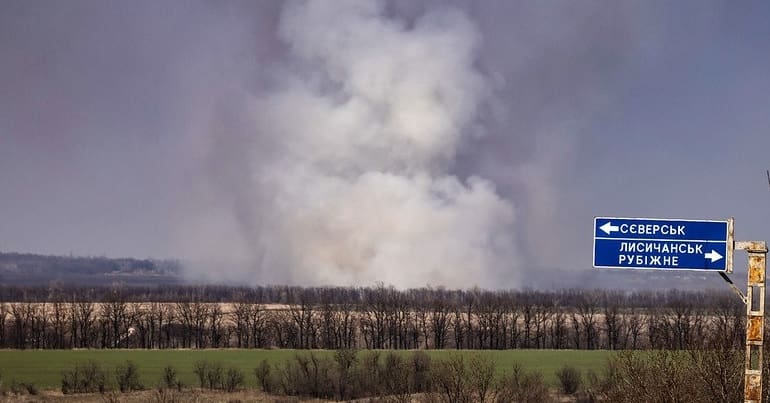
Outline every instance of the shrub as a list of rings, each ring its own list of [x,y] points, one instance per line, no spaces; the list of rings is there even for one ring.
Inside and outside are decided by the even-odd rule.
[[[152,395],[150,401],[152,403],[181,403],[189,401],[183,397],[180,391],[161,387],[156,390]]]
[[[29,382],[19,382],[12,380],[9,388],[11,393],[15,395],[38,395],[39,391],[33,383]]]
[[[468,356],[467,364],[462,355],[455,355],[446,360],[438,361],[429,365],[432,382],[441,402],[456,403],[485,402],[496,399],[497,402],[527,402],[546,401],[548,396],[547,389],[539,374],[524,374],[519,367],[514,367],[514,375],[496,381],[495,372],[495,363],[490,357],[478,354]],[[531,389],[532,397],[522,391],[525,387]]]
[[[359,364],[355,370],[355,396],[379,396],[382,391],[382,386],[380,382],[382,370],[380,363],[380,351],[367,351],[361,355]]]
[[[8,392],[13,395],[22,395],[26,394],[26,389],[21,383],[16,381],[17,380],[11,380],[10,384],[9,385]]]
[[[22,384],[30,395],[38,395],[39,391],[37,387],[34,383],[30,382],[24,382]]]
[[[495,389],[495,401],[499,403],[508,403],[512,402],[523,403],[537,403],[550,401],[548,389],[543,380],[542,374],[535,372],[525,372],[520,365],[515,364],[509,374],[501,378],[498,382]]]
[[[273,388],[272,383],[275,382],[275,389],[286,395],[293,396],[304,396],[325,399],[332,399],[337,391],[336,372],[334,363],[331,358],[322,358],[311,352],[307,354],[296,354],[293,359],[286,361],[283,366],[274,368],[275,375],[272,375],[273,371],[266,362],[261,363],[259,367],[255,370],[255,374],[263,387]]]
[[[163,373],[161,381],[161,386],[165,388],[175,388],[179,391],[181,391],[183,384],[178,380],[177,373],[176,369],[172,366],[168,366],[164,367]]]
[[[334,357],[336,384],[336,398],[340,400],[350,399],[353,395],[353,371],[357,361],[357,352],[354,350],[343,349],[335,351]]]
[[[131,361],[126,361],[125,365],[118,366],[116,369],[116,379],[119,389],[123,393],[139,390],[143,390],[144,388],[139,379],[139,373],[135,364]]]
[[[481,403],[487,402],[487,397],[493,386],[495,379],[495,364],[493,360],[487,356],[476,354],[471,357],[469,361],[469,382],[472,389],[472,393],[475,397],[474,401]]]
[[[254,373],[258,383],[263,391],[266,393],[270,393],[274,392],[275,388],[275,384],[272,375],[271,371],[271,367],[267,360],[263,359],[258,366],[254,369]]]
[[[423,392],[427,392],[431,390],[431,361],[430,356],[423,351],[417,350],[412,353],[411,360],[411,383],[413,392],[418,393]]]
[[[121,402],[120,395],[119,393],[113,390],[106,392],[105,394],[104,392],[101,397],[101,401],[104,403],[119,403]]]
[[[593,370],[588,370],[586,376],[587,380],[587,384],[585,388],[575,394],[576,403],[595,403],[601,401],[601,391],[603,387],[603,382]]]
[[[304,378],[299,384],[302,385],[304,390],[301,394],[303,395],[326,399],[333,398],[334,392],[334,383],[331,374],[332,363],[327,359],[320,359],[315,353],[311,352],[306,356],[295,355],[295,361],[296,365],[292,367],[295,373],[292,377],[297,380],[297,376]]]
[[[409,384],[410,373],[408,365],[400,355],[393,352],[388,352],[385,357],[382,373],[380,380],[384,394],[390,396],[392,400],[399,402],[409,402],[411,394]]]
[[[451,403],[469,403],[473,401],[471,388],[468,381],[468,376],[464,360],[461,355],[452,355],[450,358],[436,362],[434,366],[433,379],[441,401]]]
[[[205,388],[207,384],[208,361],[199,360],[194,363],[193,372],[197,377],[199,381],[200,388]]]
[[[687,363],[687,357],[683,352],[661,351],[638,352],[624,351],[614,356],[609,363],[604,391],[608,400],[620,403],[642,401],[683,401],[698,402],[703,401],[700,388]]]
[[[208,365],[208,371],[206,375],[207,387],[212,390],[217,389],[224,389],[224,372],[221,363],[216,362]]]
[[[62,375],[62,393],[66,394],[77,393],[92,393],[97,392],[104,393],[106,389],[106,375],[103,369],[94,361],[89,361],[85,363],[76,364],[74,368],[64,371]]]
[[[571,366],[565,366],[556,372],[556,374],[560,382],[561,389],[564,394],[571,395],[575,394],[581,386],[582,382],[580,371],[575,368]]]
[[[242,385],[244,380],[244,376],[242,372],[238,369],[234,367],[229,367],[225,375],[224,388],[226,391],[231,393],[239,389]]]
[[[662,401],[715,402],[730,402],[742,400],[742,352],[723,350],[694,350],[689,352],[660,350],[656,351],[635,352],[625,351],[617,353],[608,363],[605,378],[600,389],[605,400],[615,402]]]
[[[693,372],[702,384],[702,391],[707,394],[706,398],[716,402],[725,402],[740,401],[743,397],[744,363],[745,355],[743,351],[737,351],[728,347],[714,350],[689,350],[689,360],[694,368]],[[763,382],[767,381],[766,377]]]
[[[217,362],[212,363],[208,361],[202,360],[195,363],[193,371],[197,376],[201,388],[216,389],[224,389],[224,372],[221,363]]]

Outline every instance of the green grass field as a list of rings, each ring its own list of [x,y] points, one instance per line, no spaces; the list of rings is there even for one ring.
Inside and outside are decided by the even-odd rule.
[[[174,366],[178,372],[180,380],[187,385],[196,385],[197,381],[193,372],[193,364],[199,360],[208,360],[214,362],[221,362],[225,368],[234,366],[244,371],[247,387],[254,387],[256,382],[252,370],[263,358],[272,363],[281,363],[298,353],[303,354],[308,350],[254,350],[228,349],[223,350],[4,350],[0,350],[0,373],[3,383],[9,384],[12,380],[30,382],[45,390],[59,389],[61,385],[61,377],[62,371],[73,367],[75,363],[90,360],[98,361],[112,375],[116,366],[130,359],[138,366],[142,382],[148,387],[156,386],[160,379],[163,368],[168,365]],[[492,358],[496,363],[498,372],[504,372],[517,362],[527,369],[541,372],[549,384],[556,385],[555,371],[565,365],[571,365],[583,371],[590,370],[601,371],[611,353],[607,351],[561,350],[525,350],[479,351],[427,350],[432,359],[441,359],[456,354],[481,354]],[[333,351],[315,351],[320,355],[332,355]],[[400,354],[409,354],[409,351],[401,351]]]

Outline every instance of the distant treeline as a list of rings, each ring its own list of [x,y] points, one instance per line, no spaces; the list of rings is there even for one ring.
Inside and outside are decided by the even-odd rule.
[[[0,284],[0,302],[51,302],[55,300],[99,302],[108,302],[118,298],[126,302],[175,302],[186,301],[227,303],[243,301],[259,304],[293,304],[302,301],[314,304],[362,304],[374,293],[386,292],[392,297],[398,296],[413,303],[420,301],[445,300],[452,304],[460,305],[469,299],[491,299],[504,300],[510,305],[522,300],[536,300],[539,304],[567,307],[576,307],[589,295],[600,295],[602,299],[608,299],[624,308],[651,308],[669,305],[684,298],[692,305],[706,310],[725,298],[740,301],[737,296],[726,290],[685,291],[681,290],[591,290],[581,289],[535,290],[529,289],[519,290],[447,289],[443,287],[430,287],[402,290],[380,284],[373,287],[306,287],[279,285],[254,286],[250,287],[225,285],[189,285],[169,284],[150,286],[128,286],[120,283],[107,286],[81,286],[64,283],[53,282],[47,285],[20,286]]]
[[[102,285],[109,284],[113,282],[134,282],[138,280],[147,283],[149,279],[154,279],[155,283],[166,282],[180,276],[182,269],[182,263],[174,260],[158,260],[122,258],[55,256],[15,253],[0,253],[0,284],[14,284],[25,285],[67,281],[71,283]],[[159,281],[163,277],[168,277]]]
[[[448,290],[428,288],[399,290],[381,285],[367,288],[325,287],[310,288],[271,286],[249,288],[220,286],[135,288],[7,287],[0,289],[4,302],[0,304],[0,348],[264,348],[337,349],[360,348],[391,349],[504,349],[521,348],[556,349],[692,349],[715,343],[738,348],[743,344],[745,328],[745,307],[737,296],[724,292],[624,292],[595,290],[523,291]]]
[[[200,272],[185,270],[185,265],[181,260],[167,259],[141,259],[125,258],[58,256],[4,252],[0,251],[0,286],[35,286],[52,284],[75,284],[88,287],[102,287],[120,284],[131,287],[155,287],[159,285],[184,285],[201,279]],[[699,290],[714,286],[714,280],[721,282],[716,273],[671,271],[617,270],[579,270],[559,269],[541,270],[527,270],[521,286],[535,289],[574,288],[612,289],[619,286],[626,290],[665,289],[675,288],[689,290]],[[219,285],[241,285],[243,279],[223,278]],[[209,267],[208,272],[225,269],[220,267]],[[210,279],[206,279],[207,284],[211,284]]]

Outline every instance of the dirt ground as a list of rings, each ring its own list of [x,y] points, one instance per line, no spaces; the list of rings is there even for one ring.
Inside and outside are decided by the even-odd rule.
[[[0,403],[54,402],[59,403],[183,403],[252,403],[261,402],[288,403],[300,402],[315,403],[327,402],[323,400],[269,395],[258,391],[250,390],[232,393],[215,392],[196,390],[186,390],[179,392],[168,390],[164,392],[156,390],[148,390],[139,392],[125,393],[87,394],[64,395],[60,392],[48,391],[43,392],[39,395],[13,396],[6,396],[0,397]],[[557,394],[552,394],[553,402],[575,402],[574,397]],[[375,399],[357,399],[355,403],[374,403],[386,402],[390,400]],[[412,399],[412,403],[418,403],[432,401],[416,394]]]
[[[0,402],[5,403],[37,402],[78,403],[185,403],[233,403],[240,402],[244,403],[259,402],[297,402],[301,400],[267,395],[253,390],[229,393],[193,390],[185,390],[181,392],[170,390],[163,391],[151,390],[138,392],[126,393],[82,394],[64,395],[60,392],[48,391],[41,392],[39,395],[11,396],[0,397]],[[318,402],[316,399],[309,402]]]

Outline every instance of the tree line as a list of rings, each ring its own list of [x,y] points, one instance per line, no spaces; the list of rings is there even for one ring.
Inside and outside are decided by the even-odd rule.
[[[182,270],[182,263],[175,260],[166,260],[94,257],[54,256],[23,253],[8,253],[0,252],[0,268],[4,273],[43,274],[55,278],[63,274],[72,275],[82,274],[93,275],[108,273],[149,273],[157,276],[162,274],[179,275]]]
[[[523,290],[491,291],[477,289],[453,290],[427,288],[399,290],[381,285],[366,288],[324,287],[308,288],[271,286],[250,288],[218,286],[202,287],[128,288],[124,287],[90,288],[47,287],[45,298],[41,288],[0,288],[4,302],[0,302],[0,348],[32,349],[107,348],[266,348],[329,349],[607,349],[613,350],[662,349],[694,349],[716,342],[728,348],[742,348],[745,332],[745,305],[735,296],[725,292],[666,291],[662,292],[625,292],[601,290],[567,290],[545,291]]]

